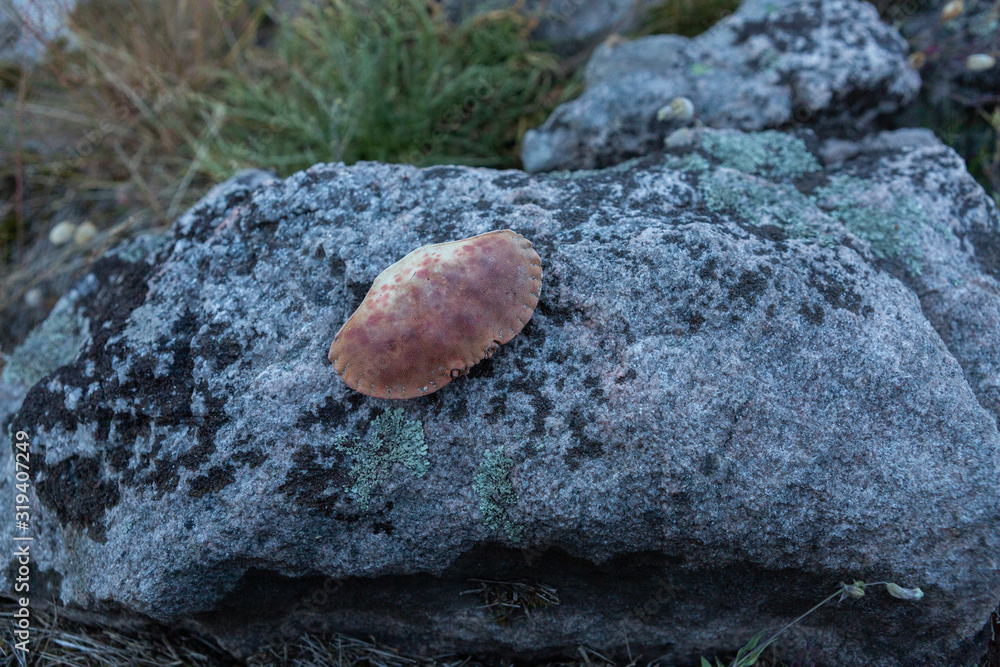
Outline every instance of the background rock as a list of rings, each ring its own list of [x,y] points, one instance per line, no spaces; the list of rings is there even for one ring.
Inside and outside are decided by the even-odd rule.
[[[597,43],[614,31],[626,31],[634,27],[645,10],[655,4],[655,0],[530,0],[520,3],[523,12],[540,14],[539,23],[533,34],[537,39],[544,40],[562,53],[572,53]],[[498,9],[506,9],[519,4],[513,0],[445,0],[444,7],[455,22],[473,14]]]
[[[873,6],[857,1],[746,0],[736,12],[696,38],[659,34],[625,43],[614,37],[597,50],[586,67],[586,91],[580,98],[558,107],[540,129],[527,132],[522,147],[522,161],[527,171],[603,167],[656,149],[671,130],[696,121],[712,127],[752,130],[781,127],[791,123],[808,124],[815,129],[857,133],[870,130],[875,117],[895,111],[912,99],[920,87],[919,77],[906,61],[906,44],[894,29],[881,22]],[[693,101],[695,118],[681,122],[657,113],[678,96]]]
[[[0,63],[31,64],[41,57],[48,42],[67,33],[65,22],[66,17],[76,4],[76,0],[0,0]]]
[[[581,643],[611,655],[661,656],[687,664],[791,620],[845,580],[888,580],[925,590],[919,604],[878,593],[814,614],[781,644],[790,650],[812,646],[811,660],[840,665],[949,664],[978,656],[984,625],[1000,594],[1000,437],[997,430],[998,213],[955,154],[924,131],[888,133],[858,143],[817,142],[812,135],[685,130],[670,137],[671,152],[601,171],[547,176],[452,167],[420,169],[398,165],[320,165],[280,182],[263,175],[223,186],[176,222],[170,239],[146,238],[102,258],[44,325],[78,354],[33,384],[11,426],[31,434],[38,593],[73,605],[203,625],[239,654],[304,630],[371,634],[402,649],[532,657],[572,654]],[[415,247],[506,227],[531,238],[545,265],[541,303],[524,331],[469,375],[428,397],[402,402],[372,399],[346,389],[325,357],[330,340],[380,270]],[[555,588],[561,604],[498,620],[473,578]],[[12,462],[5,447],[0,497],[11,503]],[[3,379],[16,384],[11,368],[29,368],[22,348]]]

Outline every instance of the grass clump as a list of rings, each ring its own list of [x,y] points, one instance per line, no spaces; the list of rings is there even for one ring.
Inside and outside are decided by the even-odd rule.
[[[507,624],[513,619],[520,616],[531,618],[531,609],[542,609],[557,606],[561,603],[556,589],[544,583],[530,583],[526,582],[471,579],[470,582],[476,584],[476,588],[461,594],[478,594],[482,602],[481,608],[491,611],[495,621],[500,624]]]
[[[220,127],[208,143],[211,170],[219,177],[243,166],[267,164],[287,173],[323,161],[375,160],[423,165],[445,163],[515,167],[517,143],[525,130],[540,123],[563,93],[556,57],[533,46],[527,37],[535,23],[513,11],[491,12],[452,26],[442,15],[438,4],[412,0],[380,0],[362,5],[345,0],[336,0],[323,6],[306,5],[302,15],[283,24],[275,37],[273,59],[259,59],[251,77],[230,75],[218,97],[204,100],[205,114],[211,107]]]

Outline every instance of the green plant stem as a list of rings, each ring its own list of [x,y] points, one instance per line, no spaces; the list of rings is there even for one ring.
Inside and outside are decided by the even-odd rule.
[[[843,589],[839,589],[826,597],[807,611],[787,624],[777,631],[749,655],[738,662],[735,659],[731,665],[733,667],[742,667],[745,665],[753,665],[764,650],[778,638],[781,634],[842,593]]]
[[[842,584],[840,588],[816,604],[798,617],[788,623],[772,635],[762,644],[749,654],[741,659],[734,660],[731,664],[731,667],[748,667],[755,664],[761,653],[771,644],[784,632],[801,621],[812,613],[838,596],[847,596],[848,585]],[[862,583],[862,591],[870,587],[889,584],[889,582],[881,581],[870,583]]]

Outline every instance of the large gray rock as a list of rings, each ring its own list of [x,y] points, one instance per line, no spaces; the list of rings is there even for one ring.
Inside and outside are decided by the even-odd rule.
[[[283,181],[254,178],[222,188],[178,220],[169,239],[143,239],[106,256],[62,303],[35,341],[64,337],[49,367],[19,363],[31,350],[16,353],[9,383],[42,372],[12,422],[31,439],[37,598],[199,624],[240,654],[304,630],[371,634],[404,650],[544,657],[590,648],[690,664],[701,654],[734,649],[760,630],[779,628],[845,580],[887,580],[924,589],[922,602],[899,601],[877,591],[812,616],[782,641],[786,650],[811,648],[811,659],[827,665],[951,664],[979,657],[986,622],[1000,595],[1000,509],[998,213],[955,154],[922,131],[885,134],[860,142],[816,142],[812,135],[685,130],[670,137],[671,152],[603,171],[531,176],[518,171],[370,164],[317,166]],[[545,264],[540,306],[522,333],[471,373],[430,396],[401,402],[372,399],[346,389],[325,357],[332,335],[360,301],[377,272],[416,246],[509,227],[531,239]],[[541,604],[542,585],[554,588],[561,603],[502,618],[482,604],[506,595]],[[0,502],[11,506],[12,463],[4,448]],[[0,539],[9,544],[13,526],[3,523]]]
[[[586,68],[586,92],[578,99],[559,106],[541,127],[525,134],[521,156],[526,171],[604,167],[656,149],[672,130],[697,121],[711,127],[756,130],[780,127],[796,122],[822,129],[856,132],[870,127],[877,116],[897,110],[911,100],[919,90],[920,78],[906,61],[906,44],[894,29],[880,22],[874,6],[854,0],[746,0],[737,11],[695,39],[665,34],[626,42],[614,38],[597,49]],[[693,102],[694,117],[663,114],[659,112],[678,96]]]

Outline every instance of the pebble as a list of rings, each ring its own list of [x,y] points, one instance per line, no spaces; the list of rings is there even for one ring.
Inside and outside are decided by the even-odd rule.
[[[33,309],[40,307],[42,304],[45,297],[41,288],[36,287],[28,290],[24,295],[24,302],[27,307]]]
[[[49,241],[54,245],[62,245],[73,239],[76,229],[76,225],[68,221],[64,221],[55,225],[50,231],[48,237]]]
[[[941,13],[941,21],[947,21],[953,19],[962,14],[964,10],[964,4],[963,0],[952,0],[943,6]]]
[[[695,111],[693,102],[689,99],[685,97],[676,97],[667,105],[663,107],[658,111],[657,120],[662,121],[669,119],[682,122],[686,122],[692,119]]]
[[[996,63],[996,59],[991,55],[979,53],[968,56],[966,60],[966,69],[970,71],[985,71],[993,68]]]
[[[76,230],[73,239],[74,243],[78,246],[89,246],[96,236],[98,231],[95,224],[88,220],[82,223]]]

